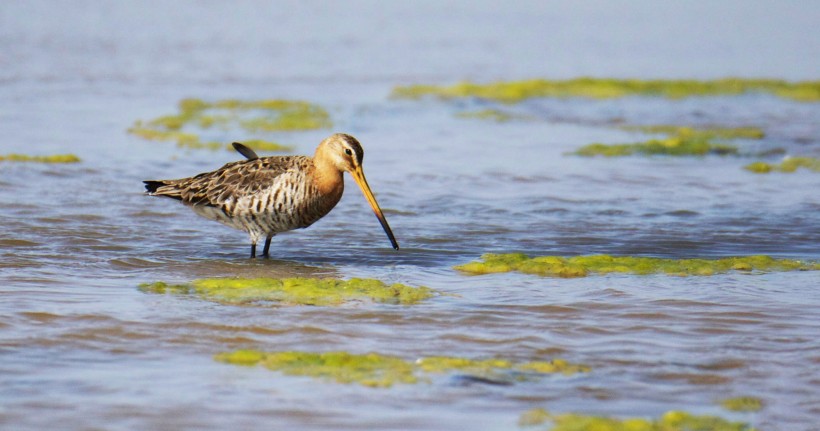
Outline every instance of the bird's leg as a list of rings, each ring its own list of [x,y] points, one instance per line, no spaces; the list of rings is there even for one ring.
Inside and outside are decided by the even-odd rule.
[[[263,250],[262,257],[268,258],[269,256],[269,250],[271,242],[271,240],[274,235],[273,234],[266,236],[266,239]]]
[[[253,242],[251,245],[251,254],[250,258],[256,258],[256,242]]]

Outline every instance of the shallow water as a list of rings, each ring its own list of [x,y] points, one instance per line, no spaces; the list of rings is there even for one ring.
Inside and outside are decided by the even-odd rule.
[[[820,176],[811,172],[757,175],[741,169],[752,157],[585,159],[564,154],[591,142],[630,142],[647,136],[611,127],[613,123],[759,126],[767,132],[763,141],[737,141],[749,153],[780,147],[795,155],[820,156],[820,104],[785,101],[761,95],[699,99],[535,100],[506,108],[534,119],[499,123],[455,118],[457,112],[488,107],[488,103],[391,100],[389,91],[398,84],[589,75],[652,78],[744,76],[813,79],[820,68],[816,29],[805,5],[721,2],[710,6],[653,8],[635,2],[630,7],[529,3],[508,7],[469,3],[436,4],[249,2],[234,5],[191,2],[161,10],[128,3],[25,3],[0,7],[0,153],[76,153],[84,161],[78,165],[0,164],[0,429],[122,429],[516,429],[519,415],[530,408],[629,417],[655,417],[672,408],[744,421],[762,429],[816,430],[820,403],[820,272],[731,274],[708,277],[608,276],[556,280],[517,273],[467,277],[450,269],[488,252],[571,255],[599,253],[669,257],[716,257],[754,254],[820,260]],[[249,260],[246,236],[194,215],[176,202],[143,197],[141,179],[186,177],[240,158],[227,151],[184,151],[169,143],[146,142],[124,132],[134,121],[168,114],[184,98],[301,98],[328,108],[336,129],[356,135],[366,148],[365,172],[403,249],[393,251],[354,182],[332,214],[306,230],[275,237],[270,260]],[[376,389],[284,376],[259,368],[234,367],[212,360],[215,353],[237,349],[374,352],[411,359],[440,354],[477,358],[501,357],[521,361],[560,357],[592,366],[592,373],[497,386],[448,375],[425,384]],[[412,307],[362,304],[339,307],[244,307],[220,305],[190,297],[150,295],[137,290],[139,283],[230,276],[366,277],[434,288],[447,294]],[[729,413],[715,402],[740,394],[760,397],[765,407],[758,413]],[[277,135],[307,155],[330,130]]]

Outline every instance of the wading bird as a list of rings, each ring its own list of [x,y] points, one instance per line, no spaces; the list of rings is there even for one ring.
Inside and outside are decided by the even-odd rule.
[[[349,172],[361,189],[393,246],[398,251],[399,246],[364,176],[362,167],[363,149],[355,138],[346,134],[334,134],[321,142],[312,158],[307,156],[284,156],[260,157],[251,149],[239,143],[233,143],[234,148],[248,160],[227,163],[222,168],[187,178],[171,180],[144,180],[147,195],[169,197],[180,201],[201,216],[224,224],[230,227],[248,232],[251,242],[251,258],[256,258],[256,243],[264,236],[265,242],[262,256],[268,257],[272,237],[278,233],[309,226],[330,212],[339,201],[344,191],[343,171]]]

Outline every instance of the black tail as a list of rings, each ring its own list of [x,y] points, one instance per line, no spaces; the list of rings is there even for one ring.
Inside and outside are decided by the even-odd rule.
[[[176,185],[173,180],[146,180],[144,181],[146,192],[147,194],[153,196],[160,196],[172,198],[178,200],[182,200],[181,191]]]
[[[142,181],[144,182],[147,193],[152,194],[156,192],[158,188],[166,184],[163,181],[147,180],[146,181]]]
[[[257,154],[250,148],[238,142],[231,143],[235,150],[245,157],[249,160],[255,160],[259,158]]]

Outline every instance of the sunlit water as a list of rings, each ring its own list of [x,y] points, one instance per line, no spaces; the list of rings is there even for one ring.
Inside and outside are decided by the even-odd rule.
[[[76,153],[84,162],[67,166],[0,163],[0,429],[517,429],[518,415],[531,408],[630,417],[655,417],[673,408],[745,421],[763,429],[816,429],[820,420],[820,275],[816,272],[676,277],[619,275],[560,280],[521,274],[465,276],[450,269],[490,251],[567,255],[600,253],[670,257],[713,257],[754,254],[820,260],[820,176],[814,173],[754,175],[740,168],[754,159],[741,157],[584,159],[564,154],[590,142],[630,142],[647,136],[610,127],[615,123],[762,126],[765,140],[737,142],[751,153],[782,146],[790,154],[820,156],[820,106],[759,95],[673,101],[636,98],[609,101],[537,100],[506,108],[534,119],[501,123],[455,118],[457,112],[488,107],[486,103],[390,100],[392,86],[405,83],[579,76],[680,77],[765,76],[816,80],[820,56],[812,15],[793,4],[739,7],[734,2],[651,11],[650,3],[625,9],[604,5],[522,4],[518,6],[354,3],[186,3],[167,9],[119,2],[70,5],[27,2],[0,6],[0,153]],[[143,197],[141,179],[186,177],[240,158],[226,151],[183,151],[168,143],[145,142],[124,132],[134,121],[171,113],[180,98],[301,98],[329,108],[336,130],[355,134],[366,148],[365,171],[403,249],[394,252],[353,181],[333,213],[309,229],[275,237],[270,260],[250,260],[246,235],[198,217],[174,201]],[[592,366],[592,373],[496,386],[445,375],[425,384],[376,389],[313,380],[214,362],[213,354],[236,349],[374,352],[411,359],[438,354],[526,361],[560,357]],[[361,304],[338,307],[244,307],[220,305],[190,297],[149,295],[136,289],[142,282],[235,276],[359,276],[434,288],[447,294],[412,307]],[[729,413],[715,403],[740,394],[760,397],[766,406],[758,413]],[[281,135],[305,155],[331,130]]]

